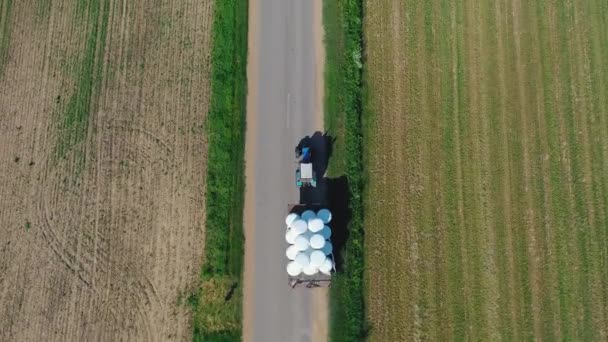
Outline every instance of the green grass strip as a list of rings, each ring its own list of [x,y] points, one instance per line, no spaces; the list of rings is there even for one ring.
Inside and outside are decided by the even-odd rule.
[[[324,125],[325,129],[337,137],[344,137],[344,116],[341,110],[342,106],[342,97],[340,85],[342,80],[341,71],[341,66],[344,62],[344,35],[342,23],[343,19],[340,14],[342,10],[342,1],[335,1],[325,0],[323,10],[323,22],[325,34],[325,49],[326,57],[324,81],[325,81],[325,93],[324,108],[325,106]],[[331,175],[339,175],[343,173],[346,168],[345,151],[346,144],[341,141],[337,141],[332,148],[332,158],[327,172]]]
[[[346,175],[350,193],[349,203],[352,216],[349,225],[349,238],[342,253],[344,262],[343,270],[334,279],[330,293],[330,341],[356,341],[364,338],[366,331],[364,303],[364,290],[363,277],[364,263],[362,187],[362,111],[362,0],[326,0],[324,4],[324,21],[326,37],[326,51],[327,55],[325,79],[326,83],[325,123],[329,134],[337,138],[329,168],[329,172],[331,177]]]
[[[244,238],[242,223],[244,196],[244,143],[246,119],[246,73],[248,8],[246,1],[227,0],[214,2],[214,16],[211,79],[212,94],[210,111],[207,118],[207,132],[209,143],[206,202],[206,237],[205,250],[206,260],[201,273],[202,286],[189,300],[193,309],[193,341],[229,341],[240,340],[242,315],[242,292],[240,288],[242,275]],[[232,297],[226,295],[233,291]]]
[[[90,2],[87,9],[87,19],[91,26],[86,37],[85,50],[79,68],[75,89],[68,102],[63,109],[59,128],[60,132],[56,147],[56,156],[63,159],[69,151],[84,140],[87,134],[89,117],[93,107],[96,103],[101,85],[103,66],[103,60],[109,15],[109,2],[96,0]]]

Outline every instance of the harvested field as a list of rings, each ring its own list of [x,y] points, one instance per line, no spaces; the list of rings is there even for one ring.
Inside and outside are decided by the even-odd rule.
[[[605,1],[439,1],[367,1],[365,10],[366,70],[367,91],[364,136],[367,187],[365,197],[366,304],[371,341],[447,340],[548,340],[604,341],[608,339],[608,49],[608,13]]]
[[[0,209],[0,341],[181,341],[191,339],[191,314],[186,299],[197,287],[203,256],[207,143],[204,124],[209,107],[210,85],[210,54],[213,1],[121,1],[111,0],[73,1],[0,1]]]

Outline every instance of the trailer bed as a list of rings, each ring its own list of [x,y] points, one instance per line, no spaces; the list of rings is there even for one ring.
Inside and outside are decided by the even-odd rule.
[[[294,277],[288,275],[288,282],[291,288],[303,287],[307,288],[326,287],[331,287],[331,283],[332,275],[328,275],[321,273],[310,276],[302,274]],[[307,210],[311,210],[316,212],[327,207],[320,204],[288,204],[287,208],[288,213],[295,213],[300,215]],[[335,258],[332,252],[331,257],[335,267]],[[335,268],[334,268],[331,272],[335,272]]]

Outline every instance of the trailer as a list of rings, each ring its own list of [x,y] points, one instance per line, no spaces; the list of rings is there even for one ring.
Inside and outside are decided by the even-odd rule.
[[[317,204],[289,204],[287,207],[286,228],[285,233],[288,246],[286,251],[287,259],[286,265],[288,285],[292,288],[302,287],[306,288],[331,287],[331,282],[332,276],[335,272],[335,260],[333,252],[333,247],[331,243],[331,232],[327,232],[329,222],[331,219],[331,212],[324,206]],[[304,267],[304,265],[298,265],[297,259],[302,255],[302,259],[310,258],[314,254],[321,254],[326,255],[322,266],[317,267],[317,272],[312,273],[310,269],[290,274],[290,266],[296,267]],[[295,234],[299,240],[309,239],[311,245],[307,247],[299,246],[299,241],[291,239],[291,235]],[[314,219],[323,221],[323,228],[313,233],[309,228],[315,226]],[[295,220],[304,221],[308,221],[306,231],[295,232],[302,229],[296,226]],[[314,245],[315,241],[313,236],[324,236],[324,241],[321,248],[314,249],[322,245]],[[315,216],[319,213],[330,213],[322,218]],[[310,216],[311,211],[315,215],[314,217]],[[305,274],[308,270],[312,274]],[[309,268],[317,266],[306,266]],[[296,255],[293,254],[296,249]]]

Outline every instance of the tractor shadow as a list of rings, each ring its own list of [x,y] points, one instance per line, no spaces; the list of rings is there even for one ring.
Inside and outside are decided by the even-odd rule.
[[[350,193],[348,179],[345,175],[335,178],[325,177],[335,138],[324,133],[317,131],[311,136],[307,136],[300,141],[297,148],[300,148],[308,146],[312,148],[313,156],[313,169],[317,176],[317,187],[300,187],[300,204],[315,205],[321,205],[328,208],[332,213],[332,220],[329,224],[332,230],[331,240],[333,245],[333,251],[336,265],[336,269],[339,273],[343,268],[343,257],[342,252],[348,239],[349,235],[348,227],[352,216],[350,208]]]
[[[332,146],[336,139],[322,132],[318,131],[311,136],[307,136],[300,140],[295,150],[305,147],[311,147],[312,151],[313,169],[317,179],[317,187],[304,187],[300,188],[300,204],[314,204],[327,205],[328,195],[328,186],[325,174],[327,170],[329,159],[332,153]]]
[[[312,136],[307,136],[300,140],[300,141],[295,149],[300,149],[304,147],[311,147],[313,155],[313,169],[319,179],[324,178],[332,152],[333,145],[336,138],[335,138],[317,130]]]

